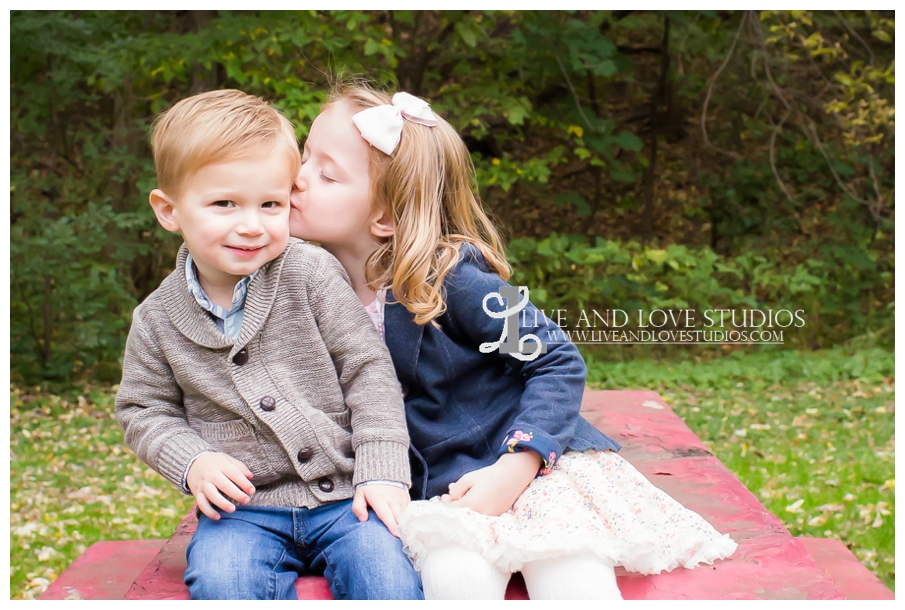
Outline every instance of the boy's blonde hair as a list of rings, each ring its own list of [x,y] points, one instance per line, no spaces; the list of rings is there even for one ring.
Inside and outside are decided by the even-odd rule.
[[[183,180],[207,164],[238,159],[272,151],[283,144],[292,156],[294,165],[293,176],[297,175],[301,162],[294,127],[281,112],[260,98],[235,90],[218,90],[199,94],[182,100],[156,118],[152,126],[151,144],[159,188],[172,195],[179,191]]]
[[[394,226],[394,236],[379,246],[366,262],[365,277],[372,288],[392,288],[395,298],[415,315],[415,322],[422,325],[431,322],[444,313],[446,308],[442,286],[444,278],[457,263],[461,243],[473,243],[482,253],[491,270],[507,281],[510,270],[499,233],[483,210],[478,198],[475,172],[467,147],[451,125],[436,113],[436,127],[428,127],[404,120],[400,142],[390,156],[373,147],[369,147],[373,206],[386,214]],[[391,103],[391,97],[359,81],[335,86],[328,105],[346,101],[354,111]]]

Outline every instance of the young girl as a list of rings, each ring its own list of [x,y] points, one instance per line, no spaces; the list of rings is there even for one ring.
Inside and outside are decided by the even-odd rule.
[[[387,344],[403,389],[411,443],[413,501],[400,519],[400,535],[422,579],[427,599],[503,599],[511,572],[522,571],[531,599],[621,599],[614,573],[614,566],[649,574],[731,556],[737,544],[658,489],[615,453],[620,446],[578,415],[587,371],[577,348],[571,343],[550,344],[535,359],[486,348],[502,339],[505,319],[489,315],[506,309],[497,295],[510,273],[499,235],[481,208],[475,192],[475,176],[468,151],[458,134],[422,100],[401,92],[391,97],[363,86],[352,86],[336,92],[312,125],[305,147],[289,224],[293,235],[319,242],[339,259]],[[559,329],[528,302],[519,318],[523,352],[532,352],[531,335],[546,337]]]

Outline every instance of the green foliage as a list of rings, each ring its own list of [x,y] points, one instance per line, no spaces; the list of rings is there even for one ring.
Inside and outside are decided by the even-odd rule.
[[[826,260],[781,261],[768,255],[749,252],[733,256],[720,255],[706,247],[695,248],[673,244],[661,249],[647,246],[635,240],[624,242],[597,237],[592,246],[583,235],[553,235],[544,239],[518,238],[509,243],[509,258],[515,270],[512,281],[530,288],[532,301],[544,309],[566,309],[575,320],[582,310],[620,309],[627,311],[661,309],[693,309],[699,312],[712,309],[803,310],[804,328],[788,328],[787,340],[805,343],[827,337],[842,338],[880,318],[891,324],[892,309],[879,312],[863,306],[874,286],[860,278],[864,271],[874,271],[874,262],[855,249],[847,251],[837,248],[828,252]]]
[[[14,205],[14,213],[22,209],[22,215],[11,229],[11,264],[16,271],[11,288],[11,318],[12,352],[18,355],[14,368],[26,378],[44,377],[53,380],[64,380],[70,377],[74,369],[117,362],[122,348],[121,338],[128,328],[128,314],[135,303],[120,275],[124,269],[112,261],[118,253],[103,253],[116,247],[106,241],[110,233],[142,225],[134,213],[115,213],[110,206],[88,202],[84,209],[70,214],[37,214]],[[111,375],[119,372],[113,365]]]
[[[589,245],[583,235],[561,236],[555,234],[540,241],[530,238],[515,239],[510,244],[510,258],[517,272],[515,281],[532,289],[532,299],[545,307],[571,310],[617,308],[628,310],[644,308],[709,308],[716,304],[753,306],[756,302],[742,292],[722,286],[716,274],[729,270],[715,267],[719,257],[709,250],[693,251],[683,246],[671,245],[665,249],[653,249],[636,241],[623,243],[598,237],[594,245]]]
[[[131,311],[168,273],[180,239],[159,229],[145,200],[155,181],[146,138],[153,117],[179,99],[204,90],[232,87],[265,97],[283,109],[304,138],[336,75],[365,74],[379,85],[422,95],[459,130],[473,155],[483,202],[513,238],[514,264],[521,275],[569,303],[598,303],[601,297],[625,309],[630,303],[799,303],[815,312],[809,342],[825,345],[890,324],[894,271],[894,13],[886,11],[764,11],[372,11],[15,11],[11,13],[11,349],[13,378],[30,384],[89,376],[114,380]],[[584,236],[545,253],[519,238],[560,240],[555,235]]]

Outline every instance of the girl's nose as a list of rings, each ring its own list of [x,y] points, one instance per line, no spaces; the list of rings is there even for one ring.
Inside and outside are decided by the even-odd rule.
[[[293,209],[299,210],[301,206],[301,194],[307,189],[308,183],[306,177],[305,178],[304,166],[302,166],[294,181],[290,197],[290,203]]]
[[[293,186],[293,190],[303,191],[307,190],[307,184],[308,184],[303,165],[300,169],[294,181]]]

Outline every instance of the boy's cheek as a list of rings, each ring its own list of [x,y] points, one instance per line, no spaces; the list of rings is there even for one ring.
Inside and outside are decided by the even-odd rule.
[[[285,247],[289,242],[289,236],[292,234],[289,229],[289,220],[288,215],[281,219],[280,226],[273,235],[274,241],[280,243]]]
[[[280,223],[280,227],[271,233],[273,241],[276,243],[279,243],[285,246],[288,242],[291,233],[290,233],[288,221],[285,219]]]

